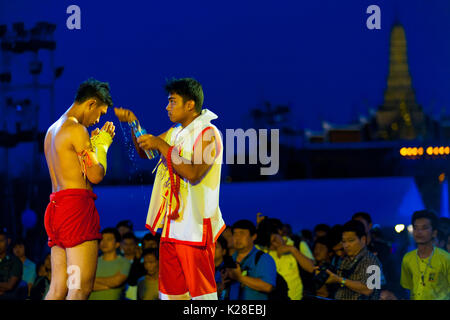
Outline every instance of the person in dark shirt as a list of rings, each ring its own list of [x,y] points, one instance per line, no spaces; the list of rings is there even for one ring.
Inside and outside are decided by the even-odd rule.
[[[6,233],[3,229],[0,229],[0,300],[22,300],[26,298],[28,294],[28,289],[25,282],[21,281],[23,269],[22,262],[14,255],[8,253],[8,246],[10,242]]]
[[[352,220],[360,221],[364,225],[367,238],[367,249],[378,258],[382,266],[386,281],[382,287],[381,296],[381,300],[396,300],[398,295],[400,295],[403,291],[400,286],[400,267],[396,267],[401,264],[394,261],[394,255],[391,254],[391,247],[384,241],[378,237],[374,237],[373,223],[370,214],[363,212],[357,212],[352,216]]]
[[[140,249],[138,245],[138,240],[133,232],[128,232],[122,236],[121,245],[121,249],[125,258],[130,261],[131,265],[129,273],[126,284],[125,294],[125,298],[131,300],[137,300],[137,283],[140,278],[146,274],[143,262],[141,260],[141,253]]]
[[[342,231],[342,242],[346,255],[342,261],[339,268],[336,273],[327,270],[329,277],[326,283],[338,283],[340,286],[335,295],[335,299],[340,300],[379,300],[381,285],[384,281],[384,277],[382,271],[381,264],[375,255],[369,252],[366,246],[366,235],[364,226],[360,221],[352,220],[343,225]]]

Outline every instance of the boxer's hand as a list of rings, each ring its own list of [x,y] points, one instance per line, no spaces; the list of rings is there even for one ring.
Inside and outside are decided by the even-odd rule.
[[[114,122],[106,122],[102,128],[101,130],[106,132],[112,137],[110,138],[114,138],[115,134],[115,127],[113,123]],[[98,128],[95,130],[94,131],[98,130]]]
[[[98,128],[94,129],[91,133],[91,139],[95,136],[99,134],[100,130],[101,129]]]
[[[150,134],[146,134],[137,138],[137,141],[139,145],[139,147],[145,150],[154,150],[158,149],[158,147],[161,141],[163,141],[162,139],[156,136],[154,136]]]
[[[137,120],[137,118],[131,110],[123,108],[114,108],[114,111],[120,122],[132,122]]]

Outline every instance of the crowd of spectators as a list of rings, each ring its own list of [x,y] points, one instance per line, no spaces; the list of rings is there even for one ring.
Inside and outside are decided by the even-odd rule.
[[[422,210],[412,214],[413,236],[417,249],[406,252],[396,259],[392,245],[383,238],[383,234],[374,226],[370,214],[363,212],[356,213],[341,225],[332,226],[322,223],[315,226],[313,230],[302,230],[297,234],[293,233],[291,227],[278,219],[257,214],[255,221],[240,220],[227,227],[217,240],[215,252],[216,281],[219,300],[292,300],[325,299],[348,300],[392,300],[403,299],[450,300],[450,224],[448,218],[438,218],[432,211]],[[160,236],[148,233],[139,239],[134,232],[132,223],[127,220],[102,230],[102,238],[99,243],[99,253],[95,283],[89,300],[158,300],[158,273]],[[49,253],[39,264],[28,259],[25,243],[19,239],[12,242],[6,231],[0,229],[0,299],[20,299],[43,300],[48,290],[51,278],[51,258]]]

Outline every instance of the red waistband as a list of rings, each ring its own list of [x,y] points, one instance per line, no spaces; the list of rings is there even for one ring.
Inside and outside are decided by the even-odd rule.
[[[50,196],[50,201],[56,201],[63,198],[63,197],[70,196],[75,196],[91,198],[95,200],[97,199],[97,195],[91,190],[85,189],[66,189],[60,191],[51,193]]]

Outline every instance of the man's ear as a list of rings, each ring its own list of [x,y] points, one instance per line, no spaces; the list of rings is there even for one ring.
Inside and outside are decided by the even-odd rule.
[[[255,241],[257,237],[257,233],[255,233],[255,234],[251,236],[253,242],[254,241]]]
[[[190,101],[187,101],[186,105],[189,111],[195,110],[195,102],[192,100],[188,100]]]
[[[120,242],[116,242],[115,247],[116,249],[119,248],[121,243]]]
[[[91,110],[97,107],[97,100],[93,98],[89,99],[86,102],[88,106],[89,110]]]

